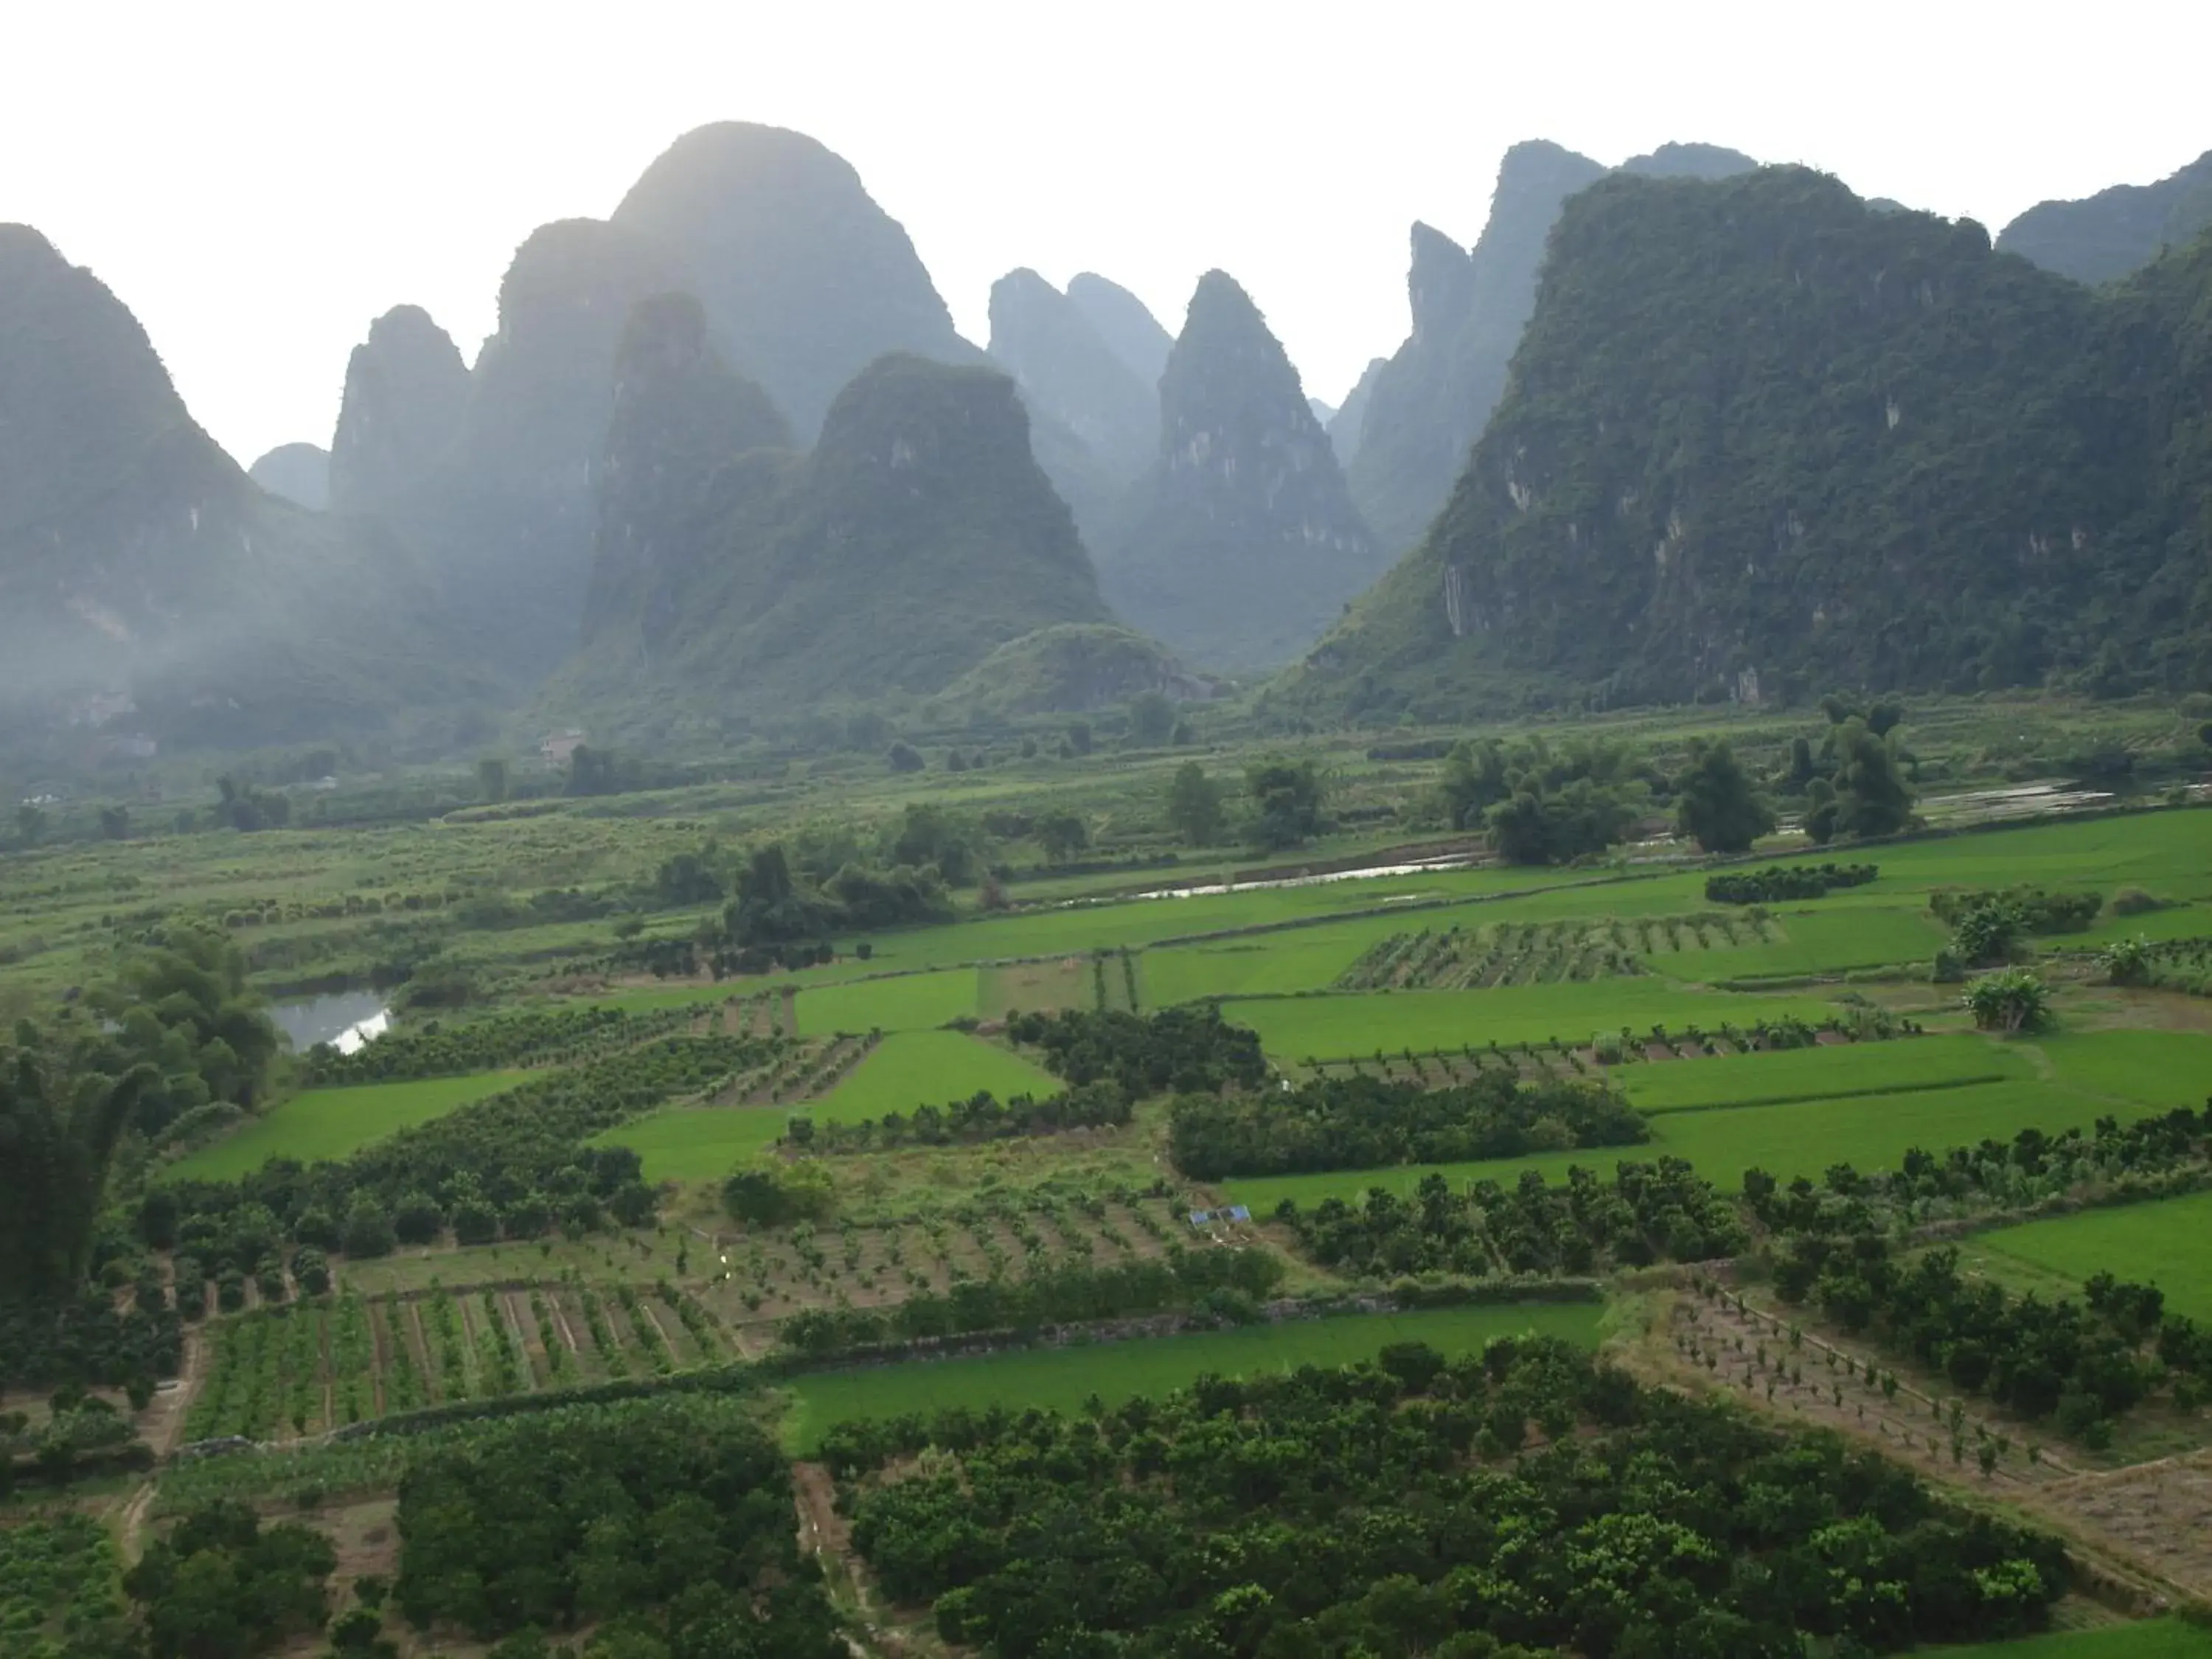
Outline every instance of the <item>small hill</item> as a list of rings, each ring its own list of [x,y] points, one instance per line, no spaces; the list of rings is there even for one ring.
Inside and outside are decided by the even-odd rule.
[[[1513,145],[1501,161],[1487,223],[1471,252],[1424,224],[1413,226],[1408,283],[1413,331],[1370,382],[1365,412],[1349,465],[1353,495],[1382,547],[1394,555],[1413,544],[1441,507],[1505,386],[1507,370],[1530,314],[1548,238],[1565,200],[1606,174],[1601,164],[1545,140]],[[1737,152],[1705,144],[1670,144],[1625,163],[1621,171],[1650,176],[1717,179],[1756,165]]]
[[[1216,683],[1191,671],[1159,643],[1115,623],[1061,623],[1019,636],[999,647],[933,700],[945,719],[988,718],[1000,720],[1036,714],[1086,712],[1119,703],[1146,692],[1158,692],[1182,702],[1202,699],[1216,695]]]
[[[690,710],[742,710],[783,719],[807,704],[854,705],[893,694],[926,695],[943,690],[1006,641],[1058,623],[1107,621],[1092,571],[1069,514],[1031,455],[1028,418],[1012,382],[996,372],[892,354],[872,363],[836,398],[812,453],[757,448],[725,461],[699,495],[702,466],[690,464],[641,479],[620,453],[610,453],[602,492],[603,569],[592,584],[598,608],[586,644],[548,693],[559,708]],[[726,431],[743,431],[744,392],[708,338],[692,331],[679,349],[625,361],[623,434],[693,422],[702,409]],[[608,531],[650,519],[665,532],[627,540]]]
[[[1381,568],[1374,542],[1353,507],[1329,441],[1308,406],[1296,371],[1245,291],[1227,274],[1213,270],[1201,278],[1160,380],[1161,430],[1156,459],[1133,490],[1117,535],[1099,562],[1109,599],[1125,619],[1196,662],[1226,671],[1262,668],[1291,659],[1312,642]]]
[[[0,729],[11,743],[38,743],[56,731],[115,728],[167,743],[242,744],[391,729],[405,708],[462,699],[469,677],[426,648],[427,597],[402,550],[381,537],[353,533],[258,487],[191,419],[138,320],[93,273],[72,265],[35,229],[0,225]]]
[[[248,469],[248,477],[264,490],[313,511],[322,511],[328,506],[330,453],[318,446],[302,441],[277,447],[261,456]]]
[[[1510,385],[1428,537],[1273,694],[1291,704],[1439,719],[1531,704],[1777,698],[1841,686],[1968,690],[2090,674],[2100,690],[2212,684],[2212,543],[2198,494],[2212,478],[2203,369],[2211,356],[2212,238],[2161,260],[2108,296],[1993,252],[1979,226],[1864,204],[1832,178],[1775,167],[1715,183],[1617,176],[1577,194],[1563,212]]]
[[[2212,224],[2212,151],[2163,179],[2146,185],[2120,185],[2077,201],[2046,201],[2027,210],[2006,226],[1996,243],[2000,251],[2020,254],[2047,270],[2088,284],[2111,281],[2141,269],[2165,248],[2183,246]]]
[[[763,388],[803,440],[811,441],[833,398],[865,366],[887,352],[905,351],[956,363],[976,361],[976,349],[962,339],[904,229],[876,204],[849,163],[805,134],[751,123],[723,122],[687,132],[647,167],[611,216],[616,228],[659,251],[677,286],[699,296],[731,364]]]
[[[372,322],[367,340],[351,353],[329,464],[331,495],[340,511],[374,511],[401,501],[428,477],[458,432],[470,398],[470,373],[452,338],[418,306],[399,306]]]
[[[1134,294],[1097,273],[1083,272],[1071,279],[1066,289],[1067,299],[1084,314],[1104,342],[1146,387],[1158,388],[1174,338]]]

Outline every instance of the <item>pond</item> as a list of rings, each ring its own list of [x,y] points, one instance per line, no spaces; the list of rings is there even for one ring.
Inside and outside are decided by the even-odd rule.
[[[302,1051],[324,1042],[349,1054],[387,1030],[392,1015],[384,997],[374,991],[340,992],[272,1006],[271,1018],[297,1051]]]

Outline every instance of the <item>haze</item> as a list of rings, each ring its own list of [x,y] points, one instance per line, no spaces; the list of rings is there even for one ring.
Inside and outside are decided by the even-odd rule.
[[[496,285],[515,246],[539,222],[608,212],[641,167],[683,131],[725,118],[800,128],[843,155],[913,238],[964,334],[981,343],[991,281],[1024,264],[1057,282],[1089,267],[1133,287],[1172,329],[1200,271],[1224,267],[1250,289],[1316,395],[1332,401],[1405,333],[1405,233],[1417,217],[1469,241],[1480,232],[1498,155],[1512,141],[1546,136],[1610,163],[1668,140],[1703,140],[1832,171],[1859,191],[1998,226],[2033,201],[2161,177],[2202,150],[2202,65],[2212,58],[2212,12],[2195,6],[2120,3],[2050,30],[2022,9],[1896,4],[1783,12],[1754,4],[1516,8],[1407,4],[1293,10],[1262,5],[623,7],[441,6],[376,4],[20,9],[2,35],[16,72],[0,113],[0,220],[34,223],[136,309],[202,422],[241,461],[284,441],[329,441],[347,355],[374,315],[402,301],[424,304],[469,349],[495,326]]]

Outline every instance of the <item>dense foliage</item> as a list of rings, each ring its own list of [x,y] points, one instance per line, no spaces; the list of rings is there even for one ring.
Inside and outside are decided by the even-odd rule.
[[[0,1638],[10,1659],[121,1659],[136,1652],[135,1635],[125,1620],[118,1585],[119,1569],[117,1551],[106,1523],[91,1515],[67,1510],[0,1528]]]
[[[1706,878],[1704,892],[1709,902],[1735,904],[1763,904],[1821,897],[1830,891],[1869,884],[1879,876],[1878,866],[1825,863],[1763,866],[1750,870],[1720,872]]]
[[[1559,1082],[1522,1083],[1510,1073],[1492,1071],[1468,1082],[1435,1089],[1363,1076],[1321,1079],[1282,1092],[1178,1097],[1170,1115],[1170,1153],[1178,1170],[1197,1180],[1514,1157],[1533,1152],[1635,1144],[1650,1139],[1649,1125],[1619,1094],[1600,1085]]]
[[[1075,1653],[1500,1656],[1565,1649],[1597,1659],[1648,1655],[1795,1659],[1808,1634],[1888,1650],[1924,1641],[1972,1641],[2034,1628],[2066,1583],[2060,1545],[1989,1517],[1948,1512],[1910,1474],[1832,1438],[1763,1429],[1730,1408],[1652,1391],[1564,1344],[1505,1341],[1455,1362],[1415,1344],[1386,1350],[1376,1364],[1238,1382],[1209,1376],[1184,1392],[1066,1418],[994,1412],[847,1424],[832,1431],[823,1454],[849,1486],[854,1542],[895,1601],[933,1601],[939,1633],[1008,1659]],[[1532,1419],[1547,1444],[1525,1452]]]
[[[131,1127],[152,1138],[191,1112],[220,1103],[250,1111],[264,1097],[270,1066],[283,1041],[261,999],[246,988],[246,960],[235,943],[217,929],[179,925],[160,928],[125,961],[117,982],[94,990],[88,1000],[102,1024],[79,1061],[83,1069],[120,1077],[143,1065],[158,1074],[140,1090]]]
[[[1307,1212],[1286,1200],[1279,1212],[1307,1254],[1325,1267],[1368,1278],[1445,1273],[1464,1275],[1589,1273],[1607,1266],[1644,1266],[1658,1260],[1700,1261],[1736,1255],[1749,1241],[1735,1208],[1681,1158],[1662,1158],[1655,1164],[1621,1162],[1610,1185],[1586,1169],[1573,1167],[1563,1184],[1553,1186],[1537,1171],[1525,1171],[1510,1189],[1486,1178],[1455,1194],[1442,1174],[1425,1176],[1410,1203],[1383,1188],[1370,1188],[1356,1205],[1332,1197]]]
[[[178,1315],[163,1303],[143,1297],[125,1308],[109,1293],[87,1287],[71,1296],[56,1294],[0,1304],[0,1390],[63,1385],[151,1387],[155,1380],[176,1375],[180,1360],[182,1335]]]
[[[1257,1034],[1224,1021],[1217,1006],[1206,1005],[1171,1008],[1147,1016],[1109,1010],[1020,1014],[1007,1023],[1007,1036],[1018,1044],[1041,1048],[1048,1070],[1079,1087],[1109,1079],[1133,1100],[1171,1091],[1184,1092],[1217,1091],[1225,1087],[1256,1088],[1267,1079],[1267,1066]]]
[[[1689,744],[1686,769],[1674,780],[1677,829],[1708,853],[1726,854],[1747,852],[1759,837],[1771,833],[1778,823],[1774,811],[1724,740],[1711,743],[1694,738]]]
[[[2105,906],[2098,893],[2051,893],[2031,886],[2006,890],[1941,890],[1930,898],[1930,909],[1953,930],[1953,951],[1968,966],[1999,965],[2015,957],[2028,935],[2076,932],[2087,928]]]
[[[1444,814],[1454,828],[1485,830],[1499,857],[1510,864],[1559,864],[1602,852],[1625,837],[1647,799],[1651,774],[1620,746],[1595,740],[1552,745],[1539,735],[1509,744],[1496,738],[1462,741],[1448,753],[1438,787]]]
[[[296,1070],[301,1081],[311,1086],[328,1086],[446,1076],[507,1067],[568,1063],[609,1054],[681,1030],[697,1018],[700,1009],[689,1007],[632,1012],[602,1005],[503,1012],[455,1024],[430,1020],[421,1030],[401,1029],[343,1055],[326,1045],[316,1045],[301,1058]]]
[[[918,1105],[911,1114],[887,1113],[879,1118],[843,1122],[794,1115],[787,1130],[787,1140],[801,1148],[830,1154],[889,1150],[912,1146],[948,1146],[1061,1133],[1071,1129],[1119,1127],[1130,1121],[1133,1109],[1127,1093],[1110,1080],[1079,1086],[1038,1100],[1024,1093],[1001,1103],[986,1091],[943,1106]]]
[[[527,1630],[563,1632],[589,1622],[601,1627],[594,1641],[631,1659],[673,1659],[713,1655],[747,1659],[844,1659],[845,1649],[816,1568],[799,1551],[788,1470],[773,1443],[756,1429],[726,1424],[705,1431],[677,1407],[659,1405],[602,1413],[586,1433],[530,1419],[490,1428],[415,1462],[401,1483],[397,1524],[403,1545],[394,1601],[416,1627],[452,1629],[484,1642]]]
[[[1264,1248],[1230,1247],[1192,1250],[1173,1248],[1165,1260],[1134,1260],[1103,1266],[1073,1262],[1045,1267],[1024,1277],[962,1280],[942,1292],[925,1292],[884,1310],[846,1308],[812,1310],[792,1316],[779,1328],[782,1341],[799,1352],[817,1356],[891,1341],[934,1339],[980,1332],[1020,1331],[1188,1309],[1238,1321],[1256,1316],[1256,1304],[1279,1286],[1285,1270],[1281,1258]]]
[[[237,1501],[216,1501],[185,1515],[166,1536],[153,1542],[123,1581],[127,1593],[141,1607],[149,1659],[247,1659],[320,1629],[328,1615],[327,1579],[337,1565],[336,1550],[323,1534],[295,1522],[265,1525],[250,1506]]]

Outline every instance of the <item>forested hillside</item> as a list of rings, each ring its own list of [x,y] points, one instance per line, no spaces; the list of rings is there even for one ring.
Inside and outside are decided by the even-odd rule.
[[[2150,185],[2117,185],[2081,200],[2041,202],[2007,224],[1996,243],[2000,251],[2017,253],[2049,270],[2090,284],[2113,280],[2138,270],[2166,249],[2184,246],[2212,224],[2212,151]]]
[[[1435,527],[1284,690],[1354,711],[1448,709],[1562,701],[1763,700],[1831,684],[1973,690],[2072,676],[2098,692],[2203,684],[2212,666],[2202,483],[2207,449],[2202,371],[2209,250],[2171,257],[2108,297],[1992,252],[1979,226],[1870,207],[1828,177],[1780,167],[1716,184],[1610,178],[1574,198],[1562,216],[1510,386]]]

